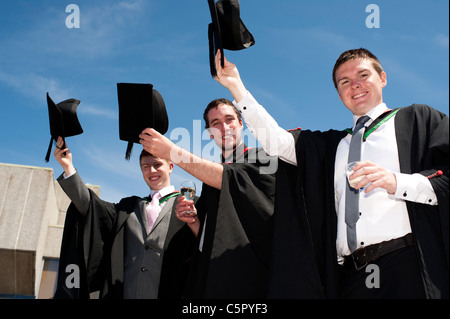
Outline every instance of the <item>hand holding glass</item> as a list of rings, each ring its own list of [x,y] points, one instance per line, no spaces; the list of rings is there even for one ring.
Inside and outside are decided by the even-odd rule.
[[[196,191],[196,187],[194,182],[190,181],[185,181],[181,183],[180,189],[181,195],[185,197],[188,200],[194,200]],[[195,212],[193,211],[185,211],[181,213],[184,214],[190,214]]]
[[[346,172],[349,183],[349,185],[353,188],[355,188],[356,184],[362,179],[366,176],[364,175],[360,176],[353,179],[350,179],[349,176],[354,173],[353,167],[359,162],[351,162],[346,165]]]

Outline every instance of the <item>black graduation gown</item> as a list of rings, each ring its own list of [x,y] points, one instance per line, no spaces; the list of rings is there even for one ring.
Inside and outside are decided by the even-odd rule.
[[[135,196],[122,199],[118,204],[109,203],[100,199],[93,191],[89,190],[91,197],[90,206],[86,216],[82,216],[72,202],[67,210],[61,247],[57,284],[54,299],[89,299],[91,292],[100,291],[100,298],[123,299],[124,263],[124,225],[129,215],[142,198]],[[158,298],[163,299],[181,299],[185,286],[189,263],[192,258],[193,246],[195,239],[189,227],[176,218],[172,217],[166,239],[164,256],[163,260]],[[80,276],[80,287],[67,288],[66,281],[70,273],[66,273],[66,267],[71,264],[79,266]]]
[[[337,254],[336,249],[337,222],[334,198],[334,166],[337,147],[340,141],[348,133],[341,131],[314,132],[306,130],[292,132],[296,140],[297,166],[293,166],[280,161],[277,177],[277,193],[275,206],[271,277],[269,296],[276,298],[338,298]],[[439,206],[432,206],[406,201],[407,207],[427,298],[449,298],[449,208],[448,203],[449,121],[446,115],[425,105],[413,105],[399,110],[395,117],[395,126],[401,172],[409,174],[418,173],[428,177],[440,170],[444,173],[429,179],[438,199]]]
[[[215,298],[219,299],[228,298],[266,298],[269,267],[272,230],[272,221],[275,185],[274,174],[261,174],[260,168],[262,171],[272,163],[277,163],[276,159],[268,156],[261,148],[251,148],[235,157],[236,164],[224,164],[222,186],[220,191],[204,184],[200,198],[196,205],[199,217],[203,221],[207,214],[204,242],[202,252],[198,251],[195,257],[195,263],[192,267],[193,272],[189,279],[190,283],[187,290],[186,298]],[[198,238],[202,232],[204,223],[202,223]]]

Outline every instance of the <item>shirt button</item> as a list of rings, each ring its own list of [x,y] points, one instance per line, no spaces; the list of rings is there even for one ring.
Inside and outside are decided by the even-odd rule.
[[[141,269],[141,273],[142,272],[148,271],[149,270],[144,267],[141,267],[140,271]]]
[[[364,242],[359,243],[362,245],[364,245]]]
[[[407,193],[406,190],[403,194],[403,197],[407,197]]]
[[[246,110],[246,106],[245,107],[244,105],[243,110]]]

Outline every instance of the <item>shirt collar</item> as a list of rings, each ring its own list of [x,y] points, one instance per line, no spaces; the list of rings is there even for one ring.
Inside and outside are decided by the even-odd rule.
[[[373,108],[368,112],[369,113],[364,114],[370,117],[370,120],[366,122],[365,126],[369,126],[370,124],[374,120],[379,116],[388,110],[387,105],[384,103],[382,103],[380,104]],[[353,128],[355,127],[357,120],[362,116],[359,116],[353,115]]]
[[[150,190],[150,194],[152,198],[153,196],[153,194],[158,191],[160,193],[161,197],[163,197],[169,194],[174,192],[175,191],[175,187],[172,185],[171,185],[159,190]]]

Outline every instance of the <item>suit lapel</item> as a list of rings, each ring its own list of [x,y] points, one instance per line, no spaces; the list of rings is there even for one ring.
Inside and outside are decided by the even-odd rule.
[[[131,212],[134,211],[136,215],[138,218],[142,218],[140,213],[138,212],[141,211],[142,213],[142,208],[144,204],[145,206],[145,201],[139,200],[138,196],[137,198],[136,196],[136,200],[133,211],[127,209],[123,210],[121,208],[118,212],[116,224],[116,231],[114,232],[118,233],[124,225],[128,218]],[[145,219],[143,220],[146,224],[145,207],[144,209],[144,215]]]
[[[171,207],[171,218],[170,218],[168,230],[165,243],[164,244],[164,249],[166,250],[173,237],[180,229],[186,225],[186,224],[177,218],[175,216],[176,204],[173,202],[177,199],[176,198],[175,196],[169,203]],[[195,203],[198,199],[198,196],[194,201]]]
[[[135,211],[136,215],[141,223],[143,226],[144,224],[145,235],[147,232],[148,226],[148,222],[146,212],[146,203],[148,203],[144,200],[143,200],[139,202],[138,209],[140,211]]]
[[[150,235],[157,226],[158,228],[158,226],[164,218],[170,218],[171,214],[171,211],[174,198],[172,198],[168,200],[159,214],[150,232]],[[145,208],[144,210],[144,216],[145,214]],[[145,217],[145,223],[146,221],[146,215]],[[147,227],[147,223],[146,222],[146,227]]]

